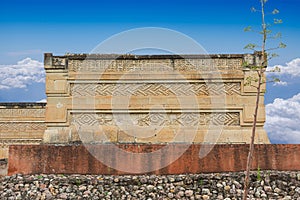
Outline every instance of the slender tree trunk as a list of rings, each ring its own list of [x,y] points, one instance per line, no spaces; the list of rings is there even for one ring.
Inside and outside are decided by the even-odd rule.
[[[249,151],[247,159],[246,174],[244,184],[244,189],[243,200],[246,200],[249,188],[249,184],[250,172],[251,167],[253,158],[254,146],[255,137],[256,131],[256,127],[258,111],[260,97],[261,83],[262,76],[259,72],[259,81],[257,89],[257,95],[255,107],[254,118],[252,129],[251,141],[249,149]]]
[[[265,12],[264,10],[265,0],[260,0],[261,4],[262,22],[262,29],[263,33],[262,44],[262,62],[257,72],[258,73],[257,92],[255,108],[252,129],[251,141],[247,160],[246,173],[244,184],[244,187],[243,200],[247,200],[247,197],[249,188],[250,170],[252,165],[254,148],[254,144],[256,132],[256,128],[258,111],[261,91],[262,79],[265,71],[265,67],[267,64],[267,60],[265,50],[267,35],[267,30],[265,20]]]

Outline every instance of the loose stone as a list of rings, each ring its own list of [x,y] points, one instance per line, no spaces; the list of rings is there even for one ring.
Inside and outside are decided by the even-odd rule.
[[[50,199],[135,199],[150,199],[154,200],[159,199],[201,199],[234,200],[241,199],[243,194],[243,187],[244,173],[219,173],[217,174],[198,174],[158,176],[150,175],[130,176],[76,175],[19,175],[0,177],[0,199],[39,199],[43,200]],[[298,172],[260,172],[261,181],[254,181],[258,176],[252,171],[249,193],[248,192],[249,199],[260,199],[265,200],[269,199],[300,200],[300,182],[297,176]]]

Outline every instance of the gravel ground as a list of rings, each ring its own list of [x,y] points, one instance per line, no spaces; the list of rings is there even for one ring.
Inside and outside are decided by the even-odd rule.
[[[101,199],[164,199],[220,199],[228,200],[241,199],[243,191],[243,187],[244,173],[215,173],[213,174],[166,175],[145,175],[123,176],[85,175],[65,175],[61,174],[57,175],[52,174],[48,175],[43,174],[37,175],[22,175],[4,176],[0,178],[0,200],[11,199]],[[251,174],[251,187],[249,193],[249,199],[283,199],[285,200],[292,199],[300,200],[300,172],[292,172],[258,171]]]

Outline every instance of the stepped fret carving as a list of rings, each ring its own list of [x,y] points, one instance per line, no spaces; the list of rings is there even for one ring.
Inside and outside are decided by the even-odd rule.
[[[169,114],[161,113],[138,113],[126,114],[122,113],[110,114],[92,114],[88,113],[78,114],[72,114],[72,123],[73,123],[79,126],[88,125],[86,126],[109,125],[118,126],[118,123],[122,123],[122,125],[128,123],[128,125],[149,126],[170,126],[174,125],[179,126],[185,126],[189,127],[193,126],[210,125],[236,126],[240,125],[240,115],[238,112],[216,113],[200,112],[202,113],[173,113]]]
[[[147,71],[151,72],[156,71],[173,71],[172,64],[171,60],[165,59],[156,59],[154,60],[83,60],[85,61],[71,60],[69,62],[69,70],[73,72],[108,72],[120,72],[141,71]]]
[[[191,71],[208,72],[214,70],[242,70],[242,59],[240,58],[223,59],[215,58],[213,59],[207,58],[205,59],[176,59],[173,61],[170,59],[141,60],[69,60],[68,65],[70,71],[73,72],[122,72],[138,71],[153,72],[161,72],[165,71],[169,72],[176,71],[183,71],[187,72]]]
[[[198,96],[203,95],[217,95],[224,94],[229,95],[240,94],[241,90],[241,83],[207,83],[209,84],[201,83],[176,83],[172,84],[162,83],[164,84],[156,83],[152,83],[138,84],[134,83],[132,84],[128,83],[112,84],[104,84],[71,84],[71,95],[74,96],[132,96],[182,96],[190,96],[194,95]]]
[[[177,59],[179,60],[175,60],[175,70],[180,71],[204,71],[223,70],[231,70],[229,71],[236,70],[242,70],[242,59]]]
[[[33,117],[37,118],[38,117],[42,118],[45,117],[45,109],[21,109],[17,108],[19,109],[0,109],[0,117],[25,117],[23,118],[29,117]]]
[[[46,124],[43,122],[31,122],[33,123],[27,122],[0,122],[0,128],[1,132],[24,132],[41,131],[43,132],[46,128]]]

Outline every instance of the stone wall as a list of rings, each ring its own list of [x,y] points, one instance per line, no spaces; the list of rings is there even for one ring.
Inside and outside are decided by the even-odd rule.
[[[79,174],[70,175],[60,174],[56,175],[52,174],[48,175],[43,174],[27,175],[23,175],[19,174],[11,176],[0,177],[0,198],[3,199],[97,199],[131,199],[135,200],[142,199],[172,199],[219,200],[227,200],[242,199],[243,189],[244,173],[216,173],[214,174],[190,174],[157,176],[153,175],[116,176],[94,175],[77,175]],[[251,174],[250,190],[248,194],[249,199],[271,200],[275,199],[288,200],[300,200],[300,173],[294,172],[262,171],[257,171]]]
[[[44,61],[46,73],[46,87],[47,103],[0,103],[0,158],[8,158],[8,144],[38,144],[42,142],[47,143],[67,143],[80,141],[84,143],[136,143],[140,144],[195,143],[207,143],[212,144],[219,143],[249,143],[253,116],[256,91],[253,87],[245,86],[246,78],[253,75],[245,65],[258,65],[262,62],[260,53],[250,54],[191,55],[107,55],[70,54],[62,56],[57,56],[47,53]],[[270,143],[263,126],[265,121],[264,95],[262,91],[258,115],[256,143]]]
[[[62,56],[54,56],[49,53],[45,55],[47,105],[46,114],[46,123],[47,129],[44,135],[44,143],[66,143],[80,140],[85,143],[153,143],[157,144],[182,142],[187,143],[249,143],[250,139],[256,92],[254,88],[244,84],[247,78],[253,74],[244,66],[245,62],[251,65],[259,65],[261,61],[260,54],[183,55],[149,55],[145,56],[129,55],[102,55],[70,54]],[[262,92],[258,118],[256,143],[270,143],[267,135],[263,128],[265,120],[265,110],[263,102],[264,96]]]
[[[91,146],[75,145],[14,145],[10,146],[8,165],[8,174],[49,174],[53,173],[58,174],[108,174],[113,175],[142,173],[159,174],[194,174],[214,172],[231,172],[244,171],[246,167],[249,145],[242,144],[228,145],[199,145],[194,144],[187,147],[183,144],[170,144],[166,146],[162,145],[148,144],[120,144],[116,146],[113,144],[100,144]],[[264,145],[258,144],[255,146],[254,159],[252,169],[289,171],[300,171],[300,145],[274,145],[268,144]],[[208,154],[200,158],[199,154],[204,150],[208,150]],[[155,154],[162,149],[165,151],[161,154]],[[107,163],[109,159],[114,163]],[[138,156],[137,154],[144,154],[144,156]]]
[[[4,158],[8,158],[8,146],[11,144],[39,144],[42,140],[44,132],[46,128],[45,119],[45,103],[0,103],[0,159]]]

